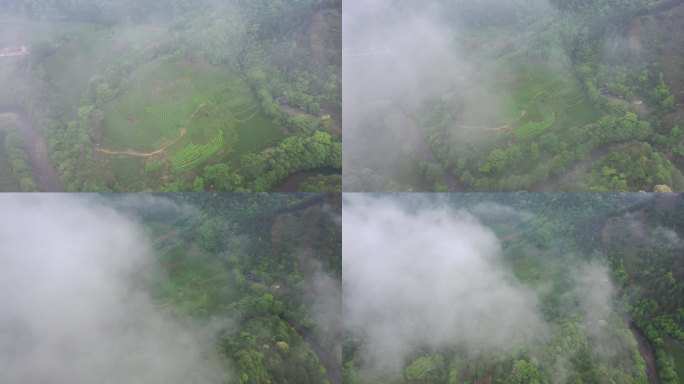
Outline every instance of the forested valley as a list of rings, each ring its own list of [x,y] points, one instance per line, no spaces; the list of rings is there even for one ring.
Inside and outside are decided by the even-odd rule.
[[[341,189],[341,8],[340,0],[235,1],[131,1],[69,0],[29,1],[8,0],[0,4],[0,134],[3,146],[0,152],[0,189],[7,191],[264,191],[274,190],[337,191]]]
[[[0,320],[0,381],[7,383],[50,382],[60,384],[79,382],[176,384],[199,383],[263,384],[286,383],[320,384],[341,382],[341,225],[340,194],[201,194],[4,194],[0,199],[4,214],[0,224],[3,232],[14,238],[0,246],[0,280],[7,289],[0,299],[3,308]]]
[[[178,194],[170,200],[190,214],[174,215],[173,211],[132,209],[150,231],[158,258],[165,274],[154,286],[155,296],[160,304],[172,308],[178,315],[224,322],[216,332],[214,353],[222,360],[228,383],[260,384],[277,383],[339,383],[341,379],[341,344],[340,340],[341,302],[341,227],[339,222],[341,203],[339,194],[308,194],[230,195]],[[112,204],[126,209],[128,199],[111,196]]]
[[[684,248],[684,196],[668,194],[576,194],[556,193],[474,194],[462,193],[437,197],[414,194],[400,196],[344,197],[343,277],[344,307],[343,361],[344,383],[643,383],[681,383],[684,376],[684,267],[681,255]]]
[[[375,1],[372,8],[353,1],[344,11],[344,90],[346,103],[345,190],[354,191],[680,191],[684,190],[682,132],[684,118],[684,44],[684,2],[673,0],[530,1],[492,0],[484,1],[431,1],[425,6],[406,1]]]

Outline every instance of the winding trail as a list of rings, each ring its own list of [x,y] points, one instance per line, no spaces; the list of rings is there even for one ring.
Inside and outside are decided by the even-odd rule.
[[[259,112],[260,111],[256,111],[249,116],[243,119],[239,119],[235,118],[235,121],[238,123],[243,123],[247,122],[256,116]]]
[[[23,52],[15,52],[11,53],[0,53],[0,58],[11,57],[21,57],[29,55],[29,53]]]
[[[179,132],[179,136],[174,139],[168,143],[156,150],[149,152],[140,152],[132,150],[127,150],[123,151],[97,147],[95,149],[96,151],[112,155],[123,155],[133,157],[137,157],[148,158],[153,157],[162,153],[170,146],[174,144],[183,137],[184,137],[187,132],[186,128],[182,127]]]
[[[47,143],[41,132],[36,129],[31,123],[25,110],[17,106],[0,106],[0,114],[6,114],[11,116],[17,124],[17,129],[24,143],[24,149],[26,153],[29,166],[33,169],[35,179],[38,189],[42,192],[62,192],[64,191],[57,173],[49,159],[49,156]]]
[[[529,108],[532,104],[538,97],[544,93],[543,91],[539,91],[528,104],[521,112],[520,116],[512,121],[509,122],[504,125],[496,127],[480,126],[470,126],[457,124],[455,127],[461,129],[475,130],[494,131],[499,131],[504,130],[509,128],[518,122],[526,116]]]
[[[95,151],[101,152],[106,154],[115,155],[120,155],[134,157],[148,158],[153,157],[162,153],[170,146],[174,144],[183,137],[184,137],[187,132],[186,126],[180,128],[179,136],[169,142],[158,149],[148,152],[141,152],[129,149],[124,151],[98,147],[95,148]],[[192,114],[188,120],[187,125],[189,125],[192,120],[199,111],[201,109],[207,104],[205,103],[201,103]]]

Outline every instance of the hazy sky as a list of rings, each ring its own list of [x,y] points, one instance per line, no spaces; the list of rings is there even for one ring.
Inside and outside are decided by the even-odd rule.
[[[149,277],[156,273],[152,258],[153,252],[143,235],[144,231],[131,220],[112,210],[94,202],[91,196],[41,195],[0,195],[0,265],[0,367],[0,383],[201,383],[222,382],[223,373],[207,361],[206,355],[212,348],[209,334],[195,325],[184,323],[157,307],[143,288]]]

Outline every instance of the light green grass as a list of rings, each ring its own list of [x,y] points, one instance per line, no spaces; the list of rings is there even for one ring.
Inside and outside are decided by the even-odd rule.
[[[684,345],[674,340],[667,341],[667,346],[669,351],[673,357],[674,362],[675,366],[675,370],[679,378],[680,382],[684,382]]]
[[[511,123],[524,124],[528,121],[542,121],[554,110],[558,116],[567,106],[581,102],[584,97],[581,87],[570,71],[561,67],[547,63],[527,59],[519,55],[510,55],[497,61],[484,65],[483,73],[495,74],[492,78],[483,78],[480,87],[469,92],[469,96],[465,96],[468,109],[468,113],[462,117],[461,124],[467,126],[484,126],[492,128],[505,126]],[[540,95],[545,96],[556,104],[544,113],[542,117],[534,116],[532,112],[540,108]],[[522,115],[526,116],[520,119]]]
[[[115,156],[111,156],[107,161],[106,166],[118,183],[120,188],[124,190],[143,190],[142,178],[144,174],[144,164],[143,160],[139,158]]]
[[[128,190],[154,186],[159,183],[156,179],[173,171],[182,175],[193,172],[209,160],[235,160],[248,152],[261,150],[278,142],[285,136],[259,109],[259,103],[237,70],[186,61],[170,61],[166,55],[134,68],[128,77],[128,87],[120,94],[100,107],[104,113],[103,126],[98,144],[101,148],[113,151],[148,153],[164,148],[164,152],[150,159],[98,153],[99,165],[104,171],[102,176]],[[30,23],[0,18],[0,43],[9,36],[20,36],[19,43],[35,46],[51,41],[56,36],[65,36],[67,42],[43,60],[47,78],[62,91],[65,113],[76,113],[74,108],[82,104],[82,96],[93,76],[104,74],[109,66],[119,64],[134,51],[146,54],[168,38],[167,29],[159,25],[145,25],[114,27],[101,26],[85,23]],[[0,61],[0,85],[11,82],[17,63]],[[144,173],[145,161],[156,160],[164,166],[154,172]],[[211,111],[205,116],[192,116],[204,106]],[[183,127],[187,134],[179,139]],[[5,44],[17,44],[15,40]],[[111,84],[113,89],[119,84]]]
[[[111,149],[125,150],[130,149],[143,152],[155,150],[179,136],[181,127],[187,127],[193,114],[204,101],[202,95],[197,92],[189,78],[183,75],[183,67],[174,63],[167,63],[161,58],[141,66],[130,78],[131,88],[105,106],[105,138],[103,145]]]
[[[220,260],[212,255],[205,254],[197,250],[188,251],[187,249],[176,247],[165,252],[164,260],[160,260],[161,264],[167,266],[167,276],[157,282],[154,288],[154,296],[161,305],[165,304],[185,314],[202,317],[226,308],[228,304],[239,299],[240,295],[238,290],[233,282],[233,277]]]
[[[121,59],[125,55],[134,47],[144,48],[150,46],[156,40],[164,38],[165,34],[165,29],[159,26],[145,25],[111,28],[97,25],[83,24],[57,24],[58,30],[55,35],[66,34],[70,36],[70,41],[45,60],[43,64],[52,81],[61,89],[68,102],[73,105],[78,105],[82,94],[86,89],[91,78],[96,75],[104,73],[107,67]]]
[[[259,113],[247,121],[239,122],[236,127],[238,134],[238,139],[233,149],[228,158],[230,161],[234,160],[247,153],[257,151],[273,145],[284,138],[284,135],[279,128],[272,124],[271,120],[263,114]],[[254,112],[250,112],[250,116],[254,114]]]
[[[514,55],[506,59],[506,70],[499,72],[499,83],[504,87],[500,92],[506,92],[509,96],[504,102],[494,97],[493,102],[499,102],[504,106],[500,108],[501,114],[497,120],[502,124],[509,122],[514,122],[516,140],[527,140],[532,139],[543,132],[553,129],[562,133],[574,129],[580,128],[598,118],[599,112],[586,98],[579,82],[569,70],[563,67],[543,62],[528,60],[519,56]],[[524,117],[519,120],[515,120],[520,117],[524,112]]]
[[[105,106],[105,124],[103,146],[111,150],[125,151],[130,150],[147,153],[165,148],[158,157],[167,157],[172,171],[178,174],[190,172],[210,159],[226,154],[230,162],[249,152],[260,150],[279,141],[285,135],[260,111],[257,101],[246,84],[236,72],[229,69],[196,64],[185,61],[171,62],[162,57],[140,67],[131,76],[131,88]],[[185,129],[185,135],[180,138],[181,129]]]

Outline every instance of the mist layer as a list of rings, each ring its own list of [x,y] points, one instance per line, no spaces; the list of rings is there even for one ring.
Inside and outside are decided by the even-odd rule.
[[[44,195],[37,196],[3,195],[0,199],[3,214],[0,222],[0,346],[0,383],[202,383],[221,382],[223,373],[208,363],[207,354],[211,345],[198,328],[175,319],[152,301],[144,289],[146,278],[155,273],[152,261],[152,251],[142,235],[144,231],[130,220],[112,210],[97,205],[87,197]]]
[[[417,347],[438,348],[448,346],[507,352],[548,332],[537,310],[535,296],[515,282],[510,273],[501,263],[501,247],[495,235],[470,214],[445,207],[421,208],[418,212],[390,198],[381,199],[347,195],[344,202],[343,229],[343,295],[346,329],[363,339],[363,355],[368,369],[378,372],[391,372],[399,368],[406,357]]]

